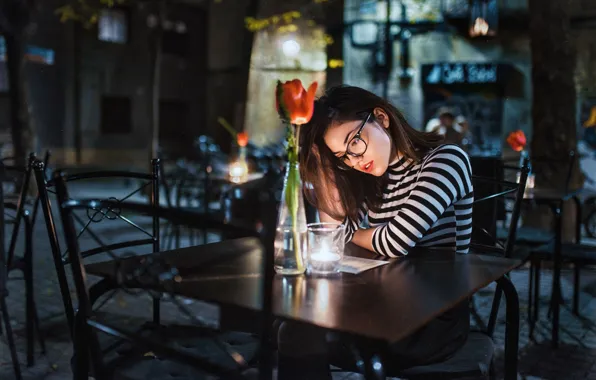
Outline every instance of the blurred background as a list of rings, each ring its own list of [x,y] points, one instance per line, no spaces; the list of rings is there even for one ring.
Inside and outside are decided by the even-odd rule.
[[[466,127],[463,142],[472,154],[502,155],[504,138],[510,131],[521,129],[530,137],[546,131],[533,150],[567,150],[584,138],[584,125],[596,105],[596,44],[593,38],[596,13],[596,2],[589,0],[557,1],[497,0],[176,0],[2,0],[0,24],[0,133],[3,155],[26,156],[28,151],[52,150],[55,165],[96,165],[144,169],[148,158],[158,155],[192,156],[198,136],[207,135],[225,152],[230,152],[234,138],[219,124],[222,119],[236,130],[249,132],[250,142],[258,146],[279,143],[284,135],[273,106],[273,89],[277,79],[301,78],[303,82],[318,81],[321,89],[343,83],[364,87],[390,99],[417,129],[433,129],[443,113]],[[555,138],[551,138],[552,124],[557,123]]]

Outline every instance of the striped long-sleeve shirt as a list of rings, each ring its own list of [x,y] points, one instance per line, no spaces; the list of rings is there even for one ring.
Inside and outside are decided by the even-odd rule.
[[[392,257],[406,255],[411,247],[417,246],[454,249],[460,253],[467,253],[469,247],[472,230],[472,217],[473,187],[471,181],[471,168],[468,156],[462,149],[454,145],[442,145],[432,150],[418,163],[401,158],[388,167],[388,184],[383,193],[383,201],[380,212],[373,212],[364,206],[359,212],[359,221],[346,220],[347,232],[347,239],[351,240],[354,233],[367,217],[370,228],[375,228],[372,244],[374,251],[379,254]]]

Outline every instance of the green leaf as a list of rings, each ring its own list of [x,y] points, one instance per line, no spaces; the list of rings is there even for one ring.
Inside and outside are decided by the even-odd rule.
[[[229,123],[229,122],[222,117],[218,117],[217,120],[218,123],[232,135],[232,137],[236,138],[237,134],[237,132]]]

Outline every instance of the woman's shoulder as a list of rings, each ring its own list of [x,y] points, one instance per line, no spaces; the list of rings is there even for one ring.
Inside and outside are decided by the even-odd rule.
[[[465,176],[471,176],[471,163],[468,154],[460,147],[454,144],[443,144],[431,150],[423,159],[421,170],[431,170],[431,167],[440,166],[444,167],[447,165],[460,172]]]
[[[467,153],[463,149],[457,145],[453,144],[442,144],[428,151],[428,153],[424,156],[423,161],[427,162],[437,158],[444,158],[469,162],[469,158]]]

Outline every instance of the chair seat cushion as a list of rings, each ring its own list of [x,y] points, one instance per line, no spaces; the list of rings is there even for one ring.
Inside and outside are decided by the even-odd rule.
[[[554,234],[547,230],[540,228],[528,226],[519,227],[516,233],[516,244],[533,245],[539,245],[546,244],[550,242],[554,239]],[[497,228],[497,240],[506,240],[508,236],[508,229],[504,228]]]
[[[563,243],[561,252],[564,260],[582,261],[591,262],[596,262],[596,246],[583,244],[567,243]],[[533,249],[531,253],[533,257],[547,260],[552,259],[554,250],[554,243],[549,244]]]
[[[206,333],[206,329],[195,326],[169,326],[143,331],[142,336],[183,352],[202,358],[208,362],[230,370],[238,367],[229,354],[241,359],[246,364],[253,363],[257,356],[259,344],[258,339],[251,334],[231,332],[221,333],[214,332]],[[170,379],[187,380],[197,380],[214,378],[214,376],[198,368],[189,366],[167,357],[160,357],[147,349],[146,352],[129,347],[126,349],[120,348],[116,351],[116,355],[110,355],[110,360],[106,362],[106,367],[112,378],[124,380],[143,379],[155,379],[166,380]],[[224,349],[228,351],[229,355],[225,353]],[[217,338],[217,342],[212,337]]]
[[[432,379],[437,378],[445,378],[465,376],[469,376],[488,375],[494,353],[494,344],[491,338],[481,332],[471,332],[464,346],[451,357],[444,362],[422,366],[413,367],[399,372],[396,376],[409,379],[428,378]]]

